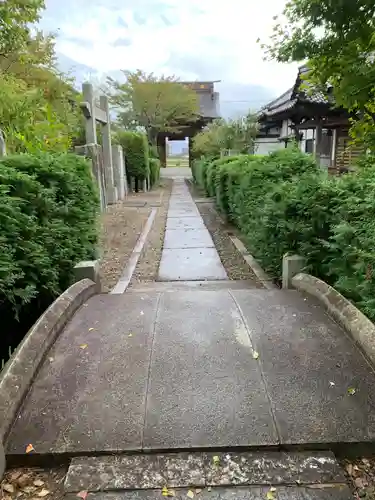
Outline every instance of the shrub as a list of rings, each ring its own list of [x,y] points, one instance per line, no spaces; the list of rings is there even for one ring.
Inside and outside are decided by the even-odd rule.
[[[94,258],[97,238],[97,218],[99,203],[98,195],[90,165],[81,157],[71,154],[55,154],[41,153],[33,155],[21,155],[5,157],[0,162],[0,307],[2,314],[9,314],[10,309],[17,315],[27,303],[37,304],[49,302],[71,283],[73,266],[79,261]]]
[[[209,174],[205,178],[214,180],[217,203],[220,209],[230,217],[240,229],[250,250],[260,261],[262,265],[276,280],[280,279],[282,257],[287,252],[299,253],[307,258],[307,271],[325,280],[356,304],[371,319],[375,321],[375,157],[368,157],[361,161],[356,171],[341,177],[330,177],[317,166],[313,158],[295,149],[285,149],[264,157],[242,156],[229,163],[203,166]]]
[[[150,182],[151,186],[152,186],[159,181],[160,175],[160,159],[150,158],[149,162],[150,164]]]
[[[124,151],[125,157],[127,176],[142,180],[146,179],[150,175],[149,158],[149,147],[146,135],[138,132],[126,131],[118,131],[114,137],[114,142],[122,146]]]

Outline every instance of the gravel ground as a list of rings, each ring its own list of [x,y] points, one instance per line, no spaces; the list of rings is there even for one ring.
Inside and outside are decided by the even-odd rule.
[[[63,484],[67,470],[64,466],[53,469],[46,470],[38,469],[28,469],[24,468],[12,469],[6,472],[4,477],[0,484],[0,498],[3,500],[38,500],[42,499],[51,500],[62,500],[64,496]]]
[[[163,247],[165,229],[170,195],[171,194],[172,180],[170,179],[163,179],[160,189],[161,199],[154,222],[147,239],[131,281],[130,286],[140,282],[151,282],[156,280]]]
[[[210,233],[224,267],[226,269],[229,279],[234,280],[254,280],[254,287],[262,288],[262,286],[246,262],[233,244],[228,233],[229,227],[223,224],[214,207],[213,203],[205,202],[196,204],[206,226]]]
[[[109,292],[116,284],[133,250],[152,209],[147,205],[143,207],[132,207],[126,206],[126,202],[110,206],[105,213],[102,214],[101,219],[100,247],[101,251],[100,269],[102,288],[102,292]],[[135,195],[128,198],[127,202],[135,199]]]

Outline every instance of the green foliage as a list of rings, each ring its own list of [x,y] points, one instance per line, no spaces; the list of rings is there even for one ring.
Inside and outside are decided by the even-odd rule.
[[[151,186],[155,185],[159,180],[160,176],[160,160],[155,158],[150,158],[149,163],[150,161],[150,182]]]
[[[125,131],[118,131],[114,137],[114,142],[122,146],[125,153],[127,174],[130,177],[134,177],[141,180],[147,178],[150,172],[149,159],[149,148],[145,134],[139,132]]]
[[[375,148],[374,120],[375,116],[375,66],[374,62],[375,46],[375,2],[367,0],[343,0],[339,1],[325,0],[292,0],[287,3],[282,16],[274,27],[274,33],[270,44],[263,45],[269,56],[281,62],[302,61],[307,59],[311,70],[308,79],[326,92],[328,82],[333,86],[333,92],[337,105],[349,110],[353,115],[353,136]]]
[[[30,25],[38,20],[44,5],[43,1],[8,0],[0,4],[0,127],[5,136],[8,152],[65,151],[69,150],[75,138],[79,133],[80,120],[82,114],[77,103],[78,95],[74,88],[72,80],[58,71],[55,64],[54,37],[30,29]]]
[[[209,175],[196,175],[197,182],[204,186],[203,182],[216,183],[209,186],[209,192],[215,192],[217,205],[240,228],[249,249],[270,275],[278,281],[281,277],[281,264],[283,255],[288,252],[304,255],[307,260],[307,271],[325,280],[353,302],[374,321],[375,315],[375,156],[368,156],[361,161],[356,171],[341,177],[329,176],[318,167],[310,155],[306,155],[295,149],[288,148],[263,157],[244,155],[226,163],[214,162],[200,161],[198,170],[203,168]]]
[[[73,266],[79,261],[94,258],[97,235],[97,217],[99,201],[90,166],[83,158],[70,154],[56,154],[40,153],[33,155],[16,155],[3,158],[0,164],[0,309],[3,313],[13,309],[17,315],[21,308],[31,301],[51,300],[71,283]]]
[[[243,117],[228,120],[222,119],[218,119],[209,124],[199,133],[194,137],[192,150],[195,157],[203,156],[213,158],[218,158],[224,152],[229,150],[239,153],[248,153],[252,151],[254,146],[254,141],[257,130],[257,121],[255,115],[249,112]]]
[[[157,77],[153,74],[147,74],[140,70],[134,72],[123,71],[127,82],[121,83],[108,77],[108,84],[111,89],[111,101],[119,110],[119,124],[127,129],[133,129],[140,126],[146,130],[150,143],[155,145],[157,133],[161,131],[171,133],[180,131],[182,125],[196,121],[199,115],[199,107],[198,98],[195,92],[179,82],[174,76],[168,77],[163,76]]]
[[[23,51],[27,46],[30,36],[30,24],[39,20],[41,10],[45,7],[43,0],[7,0],[0,2],[0,57],[6,57],[10,54],[16,51]]]

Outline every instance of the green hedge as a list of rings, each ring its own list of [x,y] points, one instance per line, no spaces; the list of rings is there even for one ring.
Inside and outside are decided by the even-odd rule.
[[[218,208],[230,217],[240,230],[250,251],[276,280],[281,279],[281,260],[286,252],[299,253],[307,258],[307,271],[325,280],[353,302],[374,321],[375,319],[375,157],[368,157],[362,161],[355,172],[339,177],[329,176],[318,167],[312,157],[290,148],[262,157],[246,156],[221,165],[205,164],[204,168],[210,175],[197,175],[197,180],[203,188],[202,179],[210,184],[208,190],[215,193]]]
[[[99,204],[97,189],[91,171],[91,166],[84,158],[71,154],[62,154],[56,155],[44,153],[36,155],[21,155],[5,157],[0,162],[0,309],[2,317],[21,317],[28,310],[38,308],[38,304],[48,304],[71,283],[73,266],[79,261],[94,258],[97,239],[97,219]]]
[[[147,179],[150,173],[149,154],[149,147],[146,135],[138,132],[126,131],[118,131],[113,138],[114,142],[122,146],[125,156],[127,176],[142,180]]]
[[[160,176],[160,169],[161,163],[160,165],[160,160],[155,158],[150,158],[149,162],[150,164],[150,183],[151,187],[155,185],[159,180]]]

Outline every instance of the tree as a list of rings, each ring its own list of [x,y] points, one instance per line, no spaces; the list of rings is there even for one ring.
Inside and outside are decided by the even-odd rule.
[[[193,146],[193,152],[198,156],[218,157],[223,153],[229,150],[239,153],[247,153],[252,152],[257,129],[257,121],[255,116],[249,111],[245,116],[240,118],[227,120],[223,119],[219,119],[215,120],[209,124],[198,134],[194,137]]]
[[[55,60],[54,37],[50,35],[46,36],[35,30],[31,33],[26,23],[38,20],[40,10],[44,6],[43,2],[7,1],[0,4],[0,22],[6,27],[5,32],[0,32],[0,42],[3,50],[0,54],[0,127],[5,134],[8,152],[17,152],[47,150],[64,151],[70,148],[72,141],[79,130],[80,114],[79,107],[74,105],[78,97],[71,80],[56,69]],[[9,46],[11,40],[13,47]]]
[[[137,126],[143,127],[146,131],[151,144],[155,144],[158,132],[178,132],[182,126],[197,120],[199,113],[198,97],[195,92],[183,85],[174,77],[157,77],[153,74],[148,74],[140,70],[134,72],[123,71],[127,82],[121,83],[108,77],[108,84],[111,90],[110,101],[120,110],[119,119],[126,128],[133,129]]]
[[[5,58],[16,52],[24,52],[30,39],[30,24],[39,21],[40,13],[45,7],[44,0],[6,0],[0,2],[0,54],[1,58]]]
[[[269,57],[281,62],[286,62],[307,60],[310,70],[307,79],[322,90],[327,92],[327,84],[331,84],[336,105],[349,110],[353,117],[352,135],[368,144],[375,144],[374,126],[375,122],[375,4],[373,0],[289,0],[284,10],[282,21],[278,21],[274,28],[274,32],[270,43],[262,45]]]

